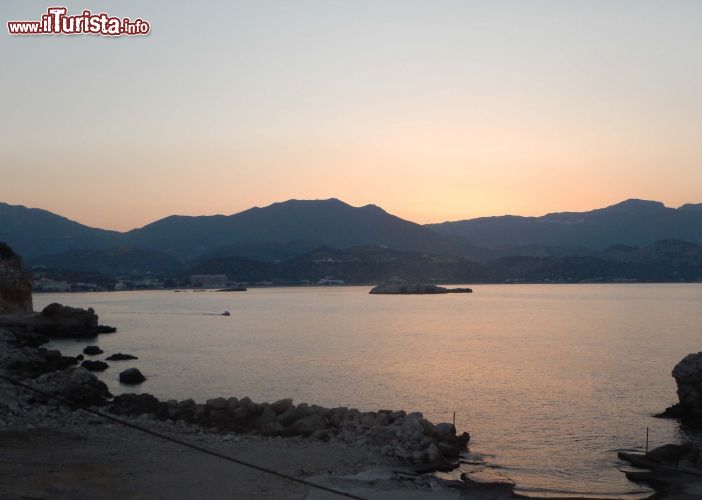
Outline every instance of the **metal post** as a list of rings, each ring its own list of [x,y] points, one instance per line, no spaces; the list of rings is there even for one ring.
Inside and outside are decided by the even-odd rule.
[[[645,453],[648,454],[649,442],[649,429],[647,426],[646,431],[646,442]]]
[[[453,424],[455,428],[456,418],[456,414],[454,410],[453,415]]]

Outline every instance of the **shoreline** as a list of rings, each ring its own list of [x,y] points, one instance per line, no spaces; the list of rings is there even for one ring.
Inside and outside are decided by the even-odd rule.
[[[319,482],[374,498],[411,497],[413,493],[440,498],[460,498],[468,494],[471,498],[512,498],[514,485],[506,483],[475,483],[465,476],[458,480],[441,479],[432,473],[438,470],[455,470],[460,464],[460,449],[467,446],[468,435],[457,436],[451,424],[432,424],[421,415],[398,411],[362,412],[351,409],[329,409],[301,404],[296,407],[288,400],[257,405],[248,399],[218,398],[199,405],[191,400],[187,401],[180,419],[177,414],[179,403],[172,401],[155,403],[153,396],[125,394],[106,399],[98,378],[84,368],[74,365],[58,351],[40,347],[49,339],[0,327],[0,373],[14,377],[21,375],[21,366],[30,366],[41,375],[23,377],[23,382],[62,395],[69,393],[85,395],[89,387],[86,406],[117,414],[118,418],[176,437],[199,442],[238,456],[240,449],[250,450],[254,457],[276,456],[282,470],[290,469],[301,460],[313,464],[309,469],[299,468],[292,474],[302,478],[313,477]],[[1,467],[8,473],[8,461],[32,463],[33,474],[46,478],[43,488],[84,488],[86,497],[97,494],[104,484],[76,483],[74,478],[50,479],[56,465],[37,465],[44,456],[64,455],[106,464],[131,477],[143,474],[131,469],[123,443],[134,445],[148,441],[130,430],[80,410],[73,410],[0,380],[0,423],[0,435],[9,447],[0,449],[3,459]],[[281,430],[279,423],[257,428],[264,414],[279,420],[284,412],[276,413],[271,407],[277,404],[278,411],[286,407],[287,413],[310,412]],[[0,490],[17,492],[18,496],[45,495],[21,480],[21,473],[19,478],[0,480]],[[158,463],[164,459],[159,446],[145,448],[141,457]],[[275,488],[275,496],[296,497],[296,487],[284,484]],[[255,420],[242,416],[242,408],[254,409]],[[136,400],[148,401],[152,411],[142,411]],[[143,477],[139,481],[141,489],[156,485]],[[260,493],[253,489],[241,494],[255,498]],[[205,420],[193,418],[196,411],[209,415]],[[235,408],[231,414],[222,413],[228,403]],[[226,423],[237,411],[236,426]],[[95,397],[95,390],[103,393],[103,401]],[[167,465],[183,466],[168,458]],[[334,428],[330,423],[335,417],[340,425]],[[188,408],[193,409],[192,418],[188,417]]]

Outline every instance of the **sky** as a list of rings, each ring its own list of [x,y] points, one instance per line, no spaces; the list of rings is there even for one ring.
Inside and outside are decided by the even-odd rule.
[[[126,231],[171,214],[227,214],[288,199],[339,198],[353,205],[376,204],[401,217],[422,223],[504,214],[537,215],[555,211],[589,210],[632,198],[656,199],[672,206],[702,200],[702,1],[625,1],[316,0],[53,2],[2,0],[0,14],[0,201],[47,209],[92,226]],[[78,14],[83,9],[149,21],[152,31],[145,37],[53,36],[18,37],[7,34],[7,20],[38,20],[48,7],[59,4]]]

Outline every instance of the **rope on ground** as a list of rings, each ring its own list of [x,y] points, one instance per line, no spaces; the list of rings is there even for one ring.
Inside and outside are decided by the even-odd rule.
[[[211,450],[143,427],[115,417],[106,413],[89,408],[59,396],[44,391],[7,376],[0,374],[0,379],[38,394],[44,397],[52,399],[84,411],[151,435],[195,450],[246,467],[293,482],[324,491],[343,497],[363,500],[361,497],[302,479],[265,467],[257,465]]]

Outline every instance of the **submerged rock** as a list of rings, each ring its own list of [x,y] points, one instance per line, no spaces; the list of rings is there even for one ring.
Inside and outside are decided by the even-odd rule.
[[[90,371],[97,372],[106,370],[109,366],[108,364],[102,361],[96,360],[94,361],[90,360],[86,360],[81,363],[81,366],[85,368]]]
[[[468,288],[456,288],[450,289],[431,284],[413,283],[411,284],[387,284],[379,285],[370,290],[369,294],[435,294],[458,293],[472,293],[472,289]]]
[[[120,353],[110,355],[105,359],[111,361],[128,360],[134,360],[139,358],[137,357],[132,355]]]

